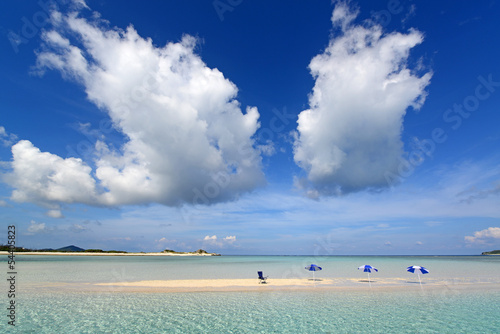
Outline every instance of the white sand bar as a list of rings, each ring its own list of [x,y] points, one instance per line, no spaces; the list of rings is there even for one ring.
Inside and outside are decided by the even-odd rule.
[[[207,279],[185,280],[148,280],[129,282],[95,283],[91,286],[98,288],[103,288],[110,291],[170,292],[207,291],[262,291],[285,290],[330,289],[351,290],[408,288],[413,289],[419,289],[420,285],[416,282],[410,281],[406,278],[402,278],[378,279],[371,282],[357,278],[327,278],[314,280],[303,278],[293,278],[289,279],[268,279],[267,284],[259,284],[258,279]],[[429,289],[482,289],[492,288],[495,289],[500,289],[500,284],[491,282],[481,284],[470,282],[461,282],[436,281],[423,283],[422,288]]]
[[[210,288],[233,287],[249,287],[258,285],[263,287],[268,286],[303,286],[326,285],[334,284],[334,280],[332,279],[314,281],[305,279],[276,279],[270,280],[266,283],[260,284],[257,279],[197,279],[193,280],[148,280],[133,282],[105,283],[98,283],[95,285],[110,286],[133,287],[148,287],[155,288],[159,287],[174,288]]]

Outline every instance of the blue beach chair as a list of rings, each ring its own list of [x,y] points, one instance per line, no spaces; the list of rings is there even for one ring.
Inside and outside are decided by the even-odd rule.
[[[263,274],[263,272],[262,271],[258,271],[258,274],[259,284],[261,283],[265,283],[263,284],[267,283],[266,281],[268,277],[269,276],[264,277]]]

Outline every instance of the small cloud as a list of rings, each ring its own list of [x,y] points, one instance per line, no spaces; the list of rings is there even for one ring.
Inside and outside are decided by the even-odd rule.
[[[83,224],[89,225],[90,224],[94,224],[98,226],[100,226],[103,224],[100,221],[96,220],[92,221],[90,220],[86,220],[82,222],[84,223]]]
[[[9,207],[9,204],[5,201],[4,200],[0,200],[0,207]]]
[[[106,240],[117,241],[130,241],[133,239],[130,237],[116,237],[114,238],[110,238]]]
[[[259,145],[258,148],[261,153],[266,156],[271,156],[275,154],[276,152],[276,150],[274,144],[271,140],[268,140],[265,145]]]
[[[64,218],[64,217],[61,211],[57,209],[53,210],[50,210],[46,212],[46,216],[53,218]]]
[[[418,241],[417,240],[416,245],[421,246],[419,245],[423,245],[424,244],[420,241]]]
[[[468,243],[486,244],[489,243],[496,241],[496,239],[500,239],[500,227],[489,227],[489,228],[479,231],[474,232],[474,236],[465,236],[464,240]]]
[[[231,243],[231,244],[236,241],[236,236],[228,236],[223,239],[223,240],[229,242],[227,243]]]
[[[38,223],[33,220],[31,220],[30,223],[30,225],[27,230],[29,235],[39,234],[43,233],[47,233],[51,231],[46,225],[45,223]]]
[[[17,142],[17,137],[16,135],[7,133],[7,132],[3,126],[0,126],[0,143],[4,146],[8,147],[13,145],[16,140]]]
[[[174,240],[170,240],[164,237],[160,238],[159,240],[155,240],[155,242],[162,244],[170,243],[174,243],[178,241]]]
[[[221,239],[218,239],[217,235],[209,236],[208,235],[204,237],[203,242],[206,244],[219,247],[223,247],[225,246],[232,245],[236,240],[236,236],[227,236]]]
[[[392,247],[392,243],[389,241],[387,241],[387,243],[386,241],[384,245],[388,247]]]
[[[71,231],[75,233],[85,232],[87,231],[91,231],[90,228],[87,227],[79,224],[74,224],[68,229]]]
[[[375,227],[380,228],[389,228],[390,225],[385,223],[381,223],[383,224],[379,224]]]
[[[164,249],[173,249],[177,250],[177,248],[180,244],[174,239],[168,239],[165,237],[163,237],[155,241],[156,246],[156,249],[166,250]],[[174,247],[175,244],[175,249]]]
[[[464,202],[470,204],[475,201],[477,200],[486,198],[490,196],[496,196],[500,194],[500,182],[498,182],[490,188],[488,189],[482,190],[478,190],[474,188],[468,191],[458,194],[459,196],[465,194],[469,193],[470,195],[466,198],[461,200],[461,202]]]
[[[461,26],[471,23],[479,21],[481,21],[482,18],[479,16],[474,16],[476,17],[472,17],[462,21],[457,24],[460,26]]]
[[[438,226],[443,224],[442,222],[436,221],[428,221],[424,223],[426,224],[425,225],[429,226],[430,227]]]

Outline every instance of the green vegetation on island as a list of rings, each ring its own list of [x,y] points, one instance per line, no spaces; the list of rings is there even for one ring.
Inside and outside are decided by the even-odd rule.
[[[482,255],[500,255],[500,250],[492,250],[494,251],[484,252],[483,251]]]
[[[128,253],[125,251],[118,251],[114,250],[104,251],[100,249],[88,249],[83,251],[83,252],[90,253]]]
[[[22,252],[32,252],[33,250],[28,249],[21,247],[15,247],[11,248],[10,246],[6,245],[0,245],[0,251],[5,251]]]
[[[69,253],[109,253],[114,254],[112,253],[129,254],[125,251],[110,250],[106,251],[101,249],[85,249],[72,245],[56,249],[50,249],[52,248],[44,249],[32,249],[21,247],[17,247],[11,248],[7,245],[0,245],[0,251],[7,251],[19,253],[22,252],[38,252]],[[192,252],[179,252],[172,250],[166,249],[160,253],[168,253],[174,255],[197,255],[216,256],[220,256],[220,254],[213,253],[209,253],[202,249]],[[139,252],[142,254],[148,254],[143,252]]]
[[[0,245],[0,251],[12,251],[17,253],[22,252],[39,252],[70,253],[78,252],[87,253],[128,253],[125,251],[120,251],[112,250],[106,251],[99,249],[85,249],[72,245],[56,249],[49,248],[45,249],[32,249],[21,247],[15,247],[12,249],[7,245]]]
[[[220,254],[214,253],[209,253],[206,251],[202,249],[198,249],[197,251],[191,252],[178,252],[173,250],[167,249],[166,249],[161,253],[166,253],[182,255],[207,255],[216,256],[220,256]]]

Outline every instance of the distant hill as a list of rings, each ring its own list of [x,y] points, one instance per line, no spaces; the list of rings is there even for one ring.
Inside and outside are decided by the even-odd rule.
[[[82,252],[86,250],[79,247],[72,245],[69,246],[64,247],[57,249],[55,249],[55,251],[66,252]]]
[[[482,255],[500,255],[500,250],[492,250],[494,251],[487,252],[483,252]]]

